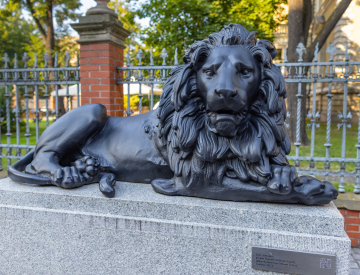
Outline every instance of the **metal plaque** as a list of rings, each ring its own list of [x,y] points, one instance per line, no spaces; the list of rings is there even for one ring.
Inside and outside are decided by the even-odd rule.
[[[327,254],[304,252],[291,250],[267,248],[265,247],[252,247],[252,268],[255,269],[278,272],[305,275],[336,275],[336,256]]]

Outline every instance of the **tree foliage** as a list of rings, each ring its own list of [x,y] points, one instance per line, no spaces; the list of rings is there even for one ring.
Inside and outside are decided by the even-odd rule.
[[[264,38],[269,40],[273,40],[273,32],[277,26],[283,19],[281,4],[286,2],[286,0],[225,0],[152,0],[141,4],[139,9],[135,13],[142,19],[148,18],[150,21],[149,27],[144,30],[142,37],[145,42],[147,47],[153,47],[159,54],[162,48],[166,48],[170,56],[174,56],[175,48],[177,48],[180,58],[188,46],[196,40],[201,40],[205,38],[210,34],[218,31],[225,25],[231,23],[239,23],[246,27],[249,31],[256,30],[259,38]]]
[[[133,7],[127,2],[123,0],[114,0],[114,1],[108,3],[109,8],[113,9],[118,15],[119,20],[123,23],[123,27],[132,33],[130,35],[127,39],[126,37],[125,43],[127,46],[130,45],[134,45],[139,43],[140,28],[139,24],[135,21],[136,15],[136,9]]]
[[[13,12],[15,8],[18,9],[25,10],[30,14],[37,29],[37,33],[38,37],[41,37],[47,51],[53,56],[56,49],[56,40],[60,40],[64,36],[68,35],[69,26],[66,21],[76,19],[79,14],[78,9],[81,5],[80,0],[7,0],[5,8],[8,12]],[[39,39],[33,36],[32,42],[36,41],[35,45],[38,45]],[[56,31],[54,25],[54,18],[58,26]],[[53,64],[53,57],[49,62],[52,67]]]
[[[19,58],[26,50],[26,45],[34,45],[33,42],[36,38],[35,27],[31,22],[27,21],[23,18],[18,4],[12,3],[8,9],[0,9],[0,57],[1,60],[6,52],[11,61],[9,65],[12,66],[13,64],[13,59],[16,53]],[[4,63],[1,62],[0,67],[3,67]]]

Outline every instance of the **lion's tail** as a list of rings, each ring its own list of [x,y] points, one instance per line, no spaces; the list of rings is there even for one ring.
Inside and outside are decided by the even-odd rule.
[[[35,150],[32,150],[26,155],[21,159],[12,165],[8,167],[8,176],[14,181],[37,186],[44,186],[53,185],[53,184],[50,179],[45,177],[29,174],[23,172],[28,164],[30,164],[33,159],[34,151]]]

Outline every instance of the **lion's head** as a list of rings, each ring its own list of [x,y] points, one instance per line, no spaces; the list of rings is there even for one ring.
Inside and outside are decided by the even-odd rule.
[[[194,187],[200,184],[221,184],[223,177],[237,178],[244,182],[251,180],[263,184],[267,183],[270,176],[270,164],[288,164],[286,156],[290,151],[290,143],[284,125],[286,114],[285,100],[286,93],[284,80],[279,69],[271,63],[276,54],[276,49],[269,41],[256,39],[256,32],[249,32],[239,24],[230,24],[217,33],[211,34],[208,39],[192,44],[183,58],[185,64],[175,68],[165,84],[158,111],[160,134],[163,143],[167,148],[169,165],[177,177],[183,177],[188,187]]]

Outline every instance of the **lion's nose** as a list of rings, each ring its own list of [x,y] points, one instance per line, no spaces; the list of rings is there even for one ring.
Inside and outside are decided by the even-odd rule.
[[[237,92],[233,90],[225,89],[219,89],[217,90],[216,88],[215,93],[221,98],[230,99],[235,97],[237,94]]]

